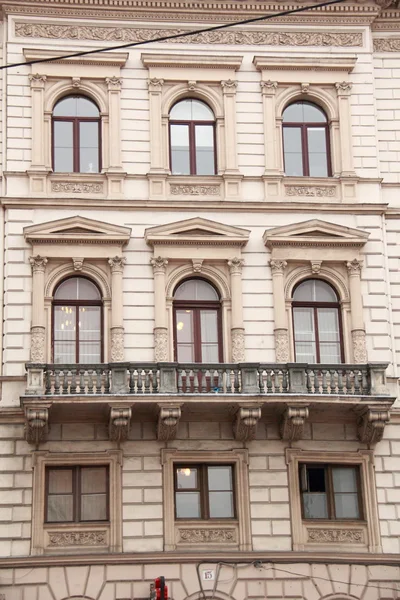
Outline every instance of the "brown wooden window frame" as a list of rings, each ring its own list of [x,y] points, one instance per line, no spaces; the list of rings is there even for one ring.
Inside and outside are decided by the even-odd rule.
[[[345,363],[344,356],[343,330],[341,309],[339,300],[335,302],[299,301],[292,300],[293,341],[294,345],[295,359],[297,355],[296,350],[296,333],[294,315],[294,308],[312,308],[314,321],[315,335],[316,359],[316,364],[324,364],[320,362],[320,347],[318,321],[318,308],[336,308],[338,316],[340,356],[341,362],[338,364]],[[313,280],[313,278],[309,278],[298,283],[293,290],[292,296],[299,286],[307,281]],[[337,297],[337,292],[329,283],[324,280],[323,281],[329,285]]]
[[[360,465],[356,464],[355,465],[347,464],[299,462],[299,473],[302,517],[306,522],[313,521],[319,522],[328,521],[364,521],[364,510],[362,494],[361,475]],[[327,499],[328,518],[306,517],[304,509],[303,493],[307,493],[302,489],[301,474],[303,466],[307,469],[324,469],[325,481],[325,491]],[[336,517],[333,478],[332,472],[334,468],[349,469],[355,469],[357,481],[357,493],[359,517]]]
[[[174,478],[174,507],[175,519],[178,521],[184,521],[188,520],[199,521],[203,520],[208,521],[231,520],[237,520],[237,504],[235,478],[235,465],[228,463],[215,464],[213,463],[175,463],[173,476]],[[233,516],[225,517],[210,517],[208,481],[208,467],[230,467],[232,479],[232,490],[221,490],[232,492],[233,504]],[[176,509],[176,493],[189,493],[194,491],[200,493],[200,517],[178,517]],[[179,469],[197,469],[198,473],[198,484],[196,488],[184,489],[178,489],[177,484],[177,473]]]
[[[301,131],[301,143],[302,155],[303,177],[310,177],[308,137],[308,129],[319,128],[325,128],[325,136],[327,168],[327,177],[332,177],[332,171],[331,150],[329,125],[328,120],[324,123],[320,122],[282,122],[282,143],[283,147],[284,169],[286,174],[286,158],[284,134],[284,128],[299,128]],[[306,103],[322,111],[327,119],[326,113],[316,104],[311,102]],[[293,102],[285,108],[286,109],[296,104],[301,102]],[[319,176],[311,176],[315,178]]]
[[[81,149],[80,144],[80,123],[85,122],[98,122],[98,170],[93,173],[101,173],[102,167],[102,155],[101,150],[102,146],[101,133],[101,120],[100,111],[96,103],[89,97],[82,95],[71,95],[69,96],[65,96],[58,101],[59,102],[69,97],[82,97],[94,103],[99,112],[99,117],[84,117],[52,116],[52,164],[53,172],[58,173],[65,173],[68,171],[55,171],[55,139],[54,122],[71,122],[73,125],[73,146],[72,150],[73,156],[73,173],[87,173],[80,170],[80,153]]]
[[[51,333],[51,352],[53,363],[55,359],[54,355],[55,341],[54,337],[55,331],[55,313],[54,308],[57,306],[63,306],[68,305],[76,307],[75,316],[76,321],[75,326],[76,337],[75,342],[75,364],[79,364],[79,307],[100,307],[100,364],[104,359],[104,333],[103,310],[104,310],[103,303],[101,299],[97,301],[93,300],[80,300],[54,299],[53,297],[52,306]],[[69,279],[76,279],[76,276],[72,276],[64,279],[58,284],[53,294],[55,294],[58,288]],[[81,279],[85,279],[94,285],[98,290],[101,297],[101,292],[96,283],[91,279],[87,277],[81,277]]]
[[[221,301],[215,301],[174,300],[173,301],[173,315],[174,337],[174,360],[178,361],[177,319],[176,314],[178,310],[189,310],[193,311],[193,330],[194,352],[194,363],[204,364],[201,359],[202,354],[201,325],[200,315],[202,310],[210,310],[217,311],[217,320],[218,350],[219,362],[223,363],[223,351],[222,320]],[[180,285],[195,278],[190,278],[181,281],[175,289],[174,294]],[[201,279],[204,281],[215,289],[216,289],[207,279]]]
[[[69,465],[51,466],[49,465],[45,467],[45,492],[44,515],[44,524],[59,524],[66,523],[70,524],[79,523],[110,523],[110,482],[109,465],[97,465]],[[81,512],[81,472],[85,469],[106,469],[106,518],[102,520],[83,520],[80,518]],[[55,494],[49,494],[49,472],[63,470],[72,471],[72,485],[73,511],[73,519],[70,521],[48,521],[48,500],[50,495],[57,495]]]

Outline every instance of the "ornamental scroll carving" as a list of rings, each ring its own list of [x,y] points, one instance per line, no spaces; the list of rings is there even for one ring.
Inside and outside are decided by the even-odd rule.
[[[27,442],[38,445],[40,441],[44,440],[48,431],[48,408],[27,408],[25,415],[25,438]]]
[[[166,328],[155,328],[154,331],[155,356],[155,362],[164,362],[168,361],[168,333]]]
[[[360,544],[364,543],[364,533],[362,529],[308,529],[308,541],[315,543],[341,543]]]
[[[41,326],[33,326],[31,329],[31,343],[30,358],[31,362],[36,363],[45,363],[45,328]]]
[[[400,52],[400,37],[389,37],[391,38],[386,38],[374,39],[373,42],[374,52]]]
[[[166,441],[170,440],[175,439],[181,415],[181,410],[180,406],[169,406],[167,407],[161,407],[157,426],[157,439],[161,441]]]
[[[285,188],[285,196],[314,197],[336,197],[336,188],[333,186],[300,186],[287,185]]]
[[[280,429],[281,436],[283,440],[297,441],[301,439],[303,434],[304,424],[309,415],[309,411],[308,407],[287,406],[282,419]]]
[[[234,436],[236,440],[245,441],[250,441],[255,439],[258,421],[261,417],[261,407],[241,407],[237,413],[233,428]]]
[[[232,328],[231,333],[231,344],[232,362],[237,363],[245,361],[245,336],[243,328]]]
[[[233,31],[206,32],[175,39],[169,39],[167,43],[202,44],[254,45],[261,46],[295,46],[306,47],[311,46],[360,47],[363,43],[362,33],[324,32],[291,32],[287,31],[271,32],[261,30],[255,31]],[[26,23],[15,23],[15,37],[57,39],[80,40],[109,41],[121,43],[126,42],[137,42],[153,40],[160,37],[182,33],[186,30],[181,28],[169,29],[160,29],[119,27],[85,26]]]
[[[390,421],[390,413],[388,410],[384,410],[377,408],[370,408],[358,419],[358,436],[360,441],[367,444],[372,445],[382,440],[385,426]]]
[[[111,330],[111,362],[124,362],[124,329],[121,327],[113,327]]]
[[[277,329],[274,331],[275,339],[275,357],[277,363],[287,363],[289,360],[289,344],[288,329]]]
[[[113,407],[110,409],[109,430],[109,437],[111,441],[115,441],[120,442],[126,440],[129,434],[131,415],[132,417],[132,409],[129,407]]]
[[[179,541],[183,543],[193,543],[191,544],[200,543],[237,543],[237,533],[235,529],[179,529]]]
[[[51,191],[56,193],[91,194],[103,194],[103,183],[86,183],[80,182],[76,183],[63,181],[53,181],[51,185]]]
[[[366,335],[365,331],[360,329],[361,330],[353,330],[351,333],[352,337],[353,351],[353,355],[354,363],[359,364],[364,364],[368,362],[366,343]]]
[[[57,531],[55,532],[48,532],[49,540],[49,546],[57,547],[74,546],[103,546],[107,545],[107,531],[87,531],[69,532]]]
[[[170,185],[170,193],[173,195],[179,195],[202,196],[216,196],[220,195],[220,186],[192,185]]]

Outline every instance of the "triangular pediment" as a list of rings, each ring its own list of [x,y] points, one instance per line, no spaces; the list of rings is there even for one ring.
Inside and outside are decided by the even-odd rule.
[[[113,244],[118,243],[123,245],[129,241],[131,232],[130,228],[115,225],[79,216],[75,216],[67,218],[30,226],[24,228],[24,234],[25,238],[28,242],[37,244],[44,243],[64,243],[69,242],[92,243]]]
[[[149,228],[145,230],[145,240],[150,245],[162,244],[187,245],[199,244],[220,245],[235,245],[244,246],[247,242],[250,234],[249,230],[223,224],[202,218],[197,217],[190,219],[153,227]]]
[[[364,245],[368,239],[370,233],[363,230],[348,227],[316,219],[274,228],[265,231],[263,237],[264,244],[271,248],[278,246],[352,246],[360,247]]]

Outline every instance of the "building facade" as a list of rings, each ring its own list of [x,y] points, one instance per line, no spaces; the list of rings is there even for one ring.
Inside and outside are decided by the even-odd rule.
[[[206,2],[110,0],[1,0],[2,64],[14,65],[1,71],[1,266],[0,539],[0,600],[126,600],[150,598],[150,584],[164,575],[171,600],[217,599],[392,600],[400,597],[400,414],[398,394],[400,343],[400,10],[394,1],[349,2],[240,25],[234,23],[302,6],[298,3]],[[211,31],[196,31],[223,24],[232,26]]]

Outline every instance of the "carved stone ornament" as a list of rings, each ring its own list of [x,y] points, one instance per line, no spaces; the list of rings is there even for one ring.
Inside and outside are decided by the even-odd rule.
[[[192,185],[174,184],[170,184],[170,191],[171,195],[178,195],[201,196],[216,196],[220,195],[220,186],[216,185]]]
[[[301,89],[301,93],[306,95],[309,94],[310,88],[310,84],[308,83],[302,83],[300,87]]]
[[[153,268],[154,273],[165,273],[166,267],[168,264],[168,259],[158,256],[159,257],[154,257],[150,259],[150,263]]]
[[[168,362],[168,332],[167,328],[160,327],[154,329],[154,337],[155,351],[154,349],[155,354],[154,356],[155,362]]]
[[[307,529],[308,537],[308,542],[325,544],[328,543],[341,543],[360,544],[364,543],[364,533],[362,529],[324,529],[316,528],[316,529]]]
[[[373,39],[374,52],[400,52],[400,37],[390,37],[386,38]]]
[[[271,268],[272,274],[283,274],[284,271],[287,266],[287,262],[284,260],[274,259],[269,260],[269,264]]]
[[[309,415],[309,409],[305,406],[292,406],[288,405],[283,415],[280,428],[280,432],[282,440],[296,441],[301,439],[303,434],[303,430],[305,422]]]
[[[31,329],[31,340],[30,361],[34,363],[38,363],[42,364],[45,363],[45,327],[41,326],[33,326]]]
[[[343,32],[311,31],[307,32],[281,31],[267,31],[261,29],[253,31],[231,30],[207,32],[180,38],[170,39],[165,43],[190,44],[200,44],[213,45],[217,44],[263,46],[274,46],[278,47],[287,46],[312,47],[361,47],[363,43],[363,34],[359,32]],[[15,23],[15,37],[51,39],[61,39],[78,41],[88,40],[123,43],[149,41],[160,37],[169,36],[183,32],[183,28],[164,29],[105,26],[97,25],[62,25],[25,22]]]
[[[278,86],[278,82],[269,80],[267,81],[261,81],[260,84],[262,91],[263,95],[275,95]]]
[[[81,86],[81,78],[79,77],[72,77],[72,87],[76,88],[80,88]]]
[[[358,421],[358,437],[361,442],[369,445],[373,445],[382,440],[385,426],[390,420],[390,414],[389,410],[383,410],[379,408],[371,407],[362,415],[361,415]]]
[[[35,87],[44,88],[45,83],[47,79],[46,75],[42,75],[37,73],[35,74],[31,74],[29,75],[29,79],[31,83],[31,87]]]
[[[120,90],[122,82],[122,78],[121,78],[115,76],[107,78],[106,77],[106,82],[109,90],[116,90],[116,91]]]
[[[157,427],[157,439],[160,441],[166,441],[170,440],[175,439],[178,427],[179,421],[181,417],[181,410],[180,406],[171,406],[167,407],[161,407],[160,410]]]
[[[48,259],[39,255],[38,255],[34,257],[29,257],[29,261],[31,265],[33,273],[44,273],[46,264],[47,264],[48,260]]]
[[[363,261],[362,261],[355,259],[347,262],[346,265],[348,272],[350,276],[356,276],[360,277],[363,264]]]
[[[221,81],[221,85],[224,93],[236,93],[236,89],[238,85],[238,82],[230,79],[225,81]]]
[[[361,330],[352,330],[351,335],[352,335],[353,355],[353,359],[354,363],[359,364],[366,364],[368,361],[366,342],[366,335],[365,331],[360,329]]]
[[[148,87],[150,92],[152,92],[161,93],[163,85],[164,85],[164,79],[153,78],[148,81]]]
[[[242,273],[242,269],[244,265],[244,260],[237,257],[234,257],[228,260],[228,264],[230,271],[231,274],[240,274]]]
[[[126,440],[129,434],[130,424],[132,413],[132,409],[129,407],[113,407],[110,409],[109,428],[109,437],[111,441],[115,441],[120,442]]]
[[[124,327],[111,327],[111,362],[124,362]]]
[[[82,271],[84,260],[84,258],[72,258],[74,270],[77,271]]]
[[[282,329],[274,329],[275,343],[275,357],[277,363],[287,363],[289,360],[289,338],[287,329],[282,328]]]
[[[217,543],[222,544],[227,543],[232,544],[237,543],[237,533],[235,529],[210,529],[206,528],[188,529],[183,529],[179,528],[179,542],[188,544]]]
[[[292,185],[285,185],[285,196],[311,197],[336,197],[336,187],[332,186],[304,186],[300,185],[296,186]]]
[[[317,274],[320,273],[321,268],[322,264],[322,261],[318,261],[312,260],[314,261],[310,261],[311,266],[311,270],[313,274]]]
[[[231,328],[231,358],[233,363],[239,363],[245,361],[245,336],[243,328]]]
[[[110,266],[112,274],[113,273],[119,272],[123,273],[124,266],[126,263],[126,258],[121,256],[114,256],[116,257],[109,258],[108,263]]]
[[[51,191],[55,193],[61,193],[84,194],[103,194],[103,183],[68,182],[66,181],[53,181],[51,184]]]
[[[233,428],[233,431],[235,439],[244,442],[254,440],[256,435],[257,425],[258,422],[261,417],[261,407],[241,407],[237,413]]]
[[[188,81],[188,89],[191,91],[195,91],[197,83],[197,82],[193,80],[189,80],[191,81]]]
[[[25,414],[25,438],[28,443],[37,445],[46,438],[48,431],[48,409],[43,407],[39,408],[27,408]]]
[[[200,273],[202,269],[203,259],[192,259],[193,271],[193,272],[198,273]]]
[[[338,96],[343,95],[347,96],[351,94],[352,85],[350,82],[344,81],[342,82],[337,82],[335,85],[337,92]]]
[[[107,545],[107,531],[77,531],[71,532],[55,531],[53,532],[48,532],[49,540],[49,546],[55,547],[78,546],[103,546]]]

